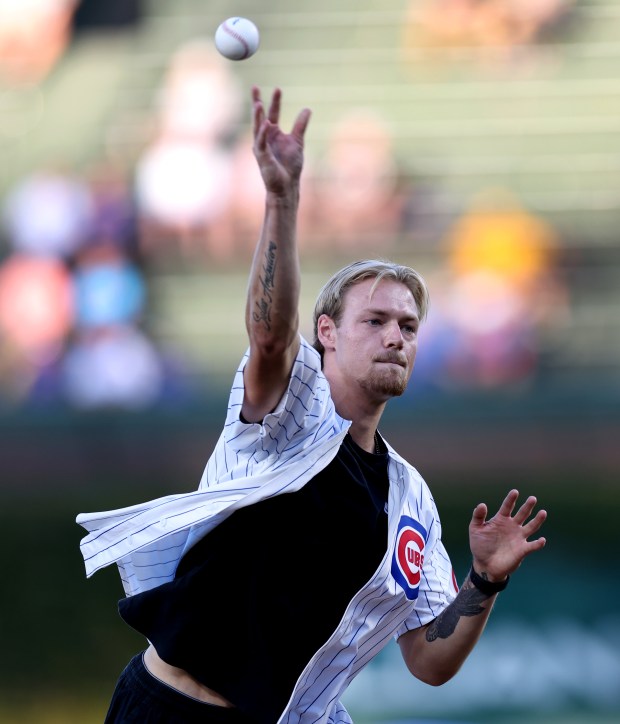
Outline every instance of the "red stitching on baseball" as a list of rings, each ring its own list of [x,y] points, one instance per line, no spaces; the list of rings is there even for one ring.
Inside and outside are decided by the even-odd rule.
[[[241,35],[237,33],[225,22],[222,29],[232,37],[239,41],[245,49],[245,54],[239,59],[244,59],[248,57],[250,53],[250,47],[246,41]]]

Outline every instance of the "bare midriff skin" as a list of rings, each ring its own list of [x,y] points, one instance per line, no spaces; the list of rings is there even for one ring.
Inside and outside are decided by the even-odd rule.
[[[160,658],[155,649],[151,644],[144,654],[144,662],[147,669],[151,674],[172,688],[186,695],[206,703],[232,709],[233,704],[218,694],[202,684],[182,669],[169,665]]]

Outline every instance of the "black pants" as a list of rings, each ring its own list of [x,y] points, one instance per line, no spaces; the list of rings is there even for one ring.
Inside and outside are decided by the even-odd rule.
[[[249,724],[250,720],[236,709],[222,707],[199,701],[174,689],[152,675],[145,667],[142,652],[131,660],[120,676],[115,689],[104,724]]]

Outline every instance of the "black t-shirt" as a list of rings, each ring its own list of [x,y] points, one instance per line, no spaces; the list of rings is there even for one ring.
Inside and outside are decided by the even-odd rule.
[[[297,680],[307,663],[336,629],[352,596],[373,576],[387,549],[387,453],[369,454],[357,446],[348,434],[333,461],[298,492],[279,495],[236,511],[189,550],[180,563],[173,581],[119,601],[119,612],[126,622],[149,639],[165,662],[183,669],[262,724],[273,724],[285,708]]]

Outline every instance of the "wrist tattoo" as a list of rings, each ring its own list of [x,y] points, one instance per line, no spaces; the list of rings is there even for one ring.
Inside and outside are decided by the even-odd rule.
[[[277,246],[275,242],[270,241],[267,249],[265,255],[264,263],[262,269],[263,275],[259,276],[259,282],[262,288],[262,296],[255,302],[255,310],[253,313],[253,320],[258,323],[262,322],[268,331],[271,330],[271,310],[273,299],[272,293],[275,286],[276,252]]]
[[[445,639],[453,634],[461,617],[472,617],[480,614],[486,610],[480,605],[490,597],[480,591],[467,581],[463,586],[456,598],[428,627],[426,631],[426,640],[432,642],[438,638]]]

